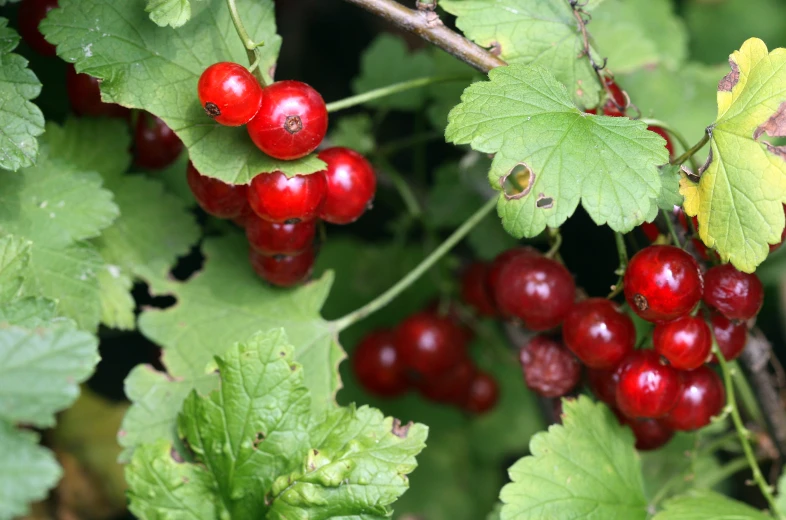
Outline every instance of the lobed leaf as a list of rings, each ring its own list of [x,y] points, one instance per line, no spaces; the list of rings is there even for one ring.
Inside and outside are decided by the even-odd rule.
[[[31,243],[29,241],[10,235],[0,237],[0,302],[6,302],[15,298],[18,294],[26,277],[27,269],[29,268]]]
[[[150,13],[150,19],[159,26],[163,27],[168,25],[173,28],[177,28],[185,24],[191,18],[191,7],[190,0],[148,0],[146,11]]]
[[[767,520],[771,517],[741,502],[732,499],[718,493],[706,490],[695,490],[685,494],[671,499],[664,504],[664,510],[654,516],[652,520]]]

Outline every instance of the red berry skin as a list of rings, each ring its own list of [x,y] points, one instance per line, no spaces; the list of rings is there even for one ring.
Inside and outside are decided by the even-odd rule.
[[[522,320],[527,328],[534,331],[541,331],[553,328],[560,324],[573,305],[575,297],[575,283],[572,276],[563,265],[546,257],[520,254],[508,260],[499,273],[497,283],[492,289],[497,306],[503,315],[516,317]]]
[[[469,359],[465,359],[453,368],[439,377],[426,379],[422,381],[418,387],[419,391],[423,397],[434,402],[449,404],[460,406],[465,403],[469,396],[470,389],[477,371]]]
[[[589,368],[587,371],[587,384],[597,399],[607,404],[612,408],[616,408],[616,391],[619,380],[619,376],[616,365],[613,369],[595,369]]]
[[[651,322],[669,321],[690,312],[700,300],[703,290],[703,279],[696,260],[688,253],[677,247],[664,245],[654,245],[647,247],[636,253],[630,261],[624,276],[624,293],[629,306],[642,318]]]
[[[710,423],[711,418],[719,414],[726,403],[724,386],[719,376],[712,370],[705,365],[697,369],[683,374],[683,384],[677,404],[664,418],[664,422],[673,429],[683,431],[692,431],[704,427]]]
[[[360,154],[351,149],[340,147],[333,147],[319,153],[318,157],[328,164],[324,174],[327,182],[327,189],[324,203],[321,208],[319,216],[322,220],[334,224],[348,224],[358,219],[370,206],[376,191],[376,176],[372,165]]]
[[[649,241],[651,243],[655,242],[660,234],[658,227],[653,223],[644,222],[639,226]]]
[[[490,411],[495,405],[499,396],[499,391],[497,383],[490,375],[480,372],[477,373],[470,386],[468,398],[462,407],[467,411],[476,414],[481,414]]]
[[[307,84],[301,82],[288,80],[274,83],[263,90],[262,102],[259,112],[247,125],[249,135],[258,148],[271,157],[283,160],[293,160],[307,155],[316,149],[325,137],[328,124],[328,113],[323,99],[319,93]]]
[[[49,11],[58,7],[58,0],[24,0],[19,4],[18,19],[18,29],[21,36],[28,45],[37,53],[44,56],[56,56],[56,47],[52,44],[45,40],[43,35],[38,28],[40,23],[47,15]]]
[[[464,302],[475,310],[478,315],[488,317],[493,317],[497,315],[497,311],[492,298],[491,292],[487,283],[488,277],[489,265],[482,262],[474,262],[467,267],[464,271],[461,278],[461,297]]]
[[[714,308],[731,320],[747,320],[754,317],[761,309],[764,296],[762,283],[755,274],[744,273],[739,271],[730,264],[711,267],[704,275],[705,282],[703,299],[706,304]]]
[[[487,279],[487,285],[492,294],[492,301],[494,288],[500,284],[500,274],[505,265],[514,258],[520,256],[541,256],[540,251],[528,246],[524,246],[507,250],[499,254],[489,265]]]
[[[647,129],[659,135],[664,138],[666,142],[665,146],[671,158],[674,154],[674,148],[670,138],[667,132],[663,128],[655,126],[648,126]]]
[[[613,103],[617,107],[621,109],[627,108],[630,103],[628,97],[615,81],[609,77],[604,77],[603,80],[605,84],[607,92],[609,96],[609,101]]]
[[[66,69],[66,88],[69,101],[72,109],[79,116],[125,118],[129,117],[130,110],[123,106],[112,103],[106,103],[101,100],[100,85],[99,79],[89,75],[77,73],[73,65],[69,64]]]
[[[198,82],[198,95],[200,102],[208,116],[212,117],[218,123],[227,126],[241,126],[247,124],[259,111],[263,97],[262,88],[253,75],[244,66],[230,62],[220,62],[212,65],[203,71]]]
[[[563,345],[545,336],[540,336],[535,337],[519,351],[519,357],[527,386],[540,395],[546,397],[560,397],[568,394],[578,383],[581,377],[581,366],[576,358]]]
[[[290,178],[281,172],[277,171],[270,173],[262,173],[253,178],[248,191],[248,201],[252,209],[259,217],[272,222],[302,222],[312,220],[317,217],[325,198],[327,182],[323,173],[319,172],[309,175],[296,175]]]
[[[354,373],[362,387],[372,394],[384,397],[394,397],[404,394],[410,388],[405,368],[393,341],[393,332],[386,330],[377,330],[366,335],[359,343],[352,355],[352,365]]]
[[[240,216],[243,212],[247,205],[246,195],[247,185],[231,185],[220,180],[201,175],[194,167],[190,161],[187,168],[187,178],[188,184],[197,202],[204,211],[218,218],[228,219]]]
[[[244,220],[247,239],[252,248],[264,255],[297,255],[312,246],[316,233],[316,221],[310,221],[291,224],[269,222],[253,214]]]
[[[603,115],[611,117],[625,117],[625,112],[619,108],[610,100],[605,103],[603,107]]]
[[[258,275],[271,284],[280,287],[291,287],[305,281],[311,273],[315,257],[314,248],[309,248],[304,252],[297,255],[262,255],[250,247],[250,259],[252,267]]]
[[[619,367],[619,381],[616,394],[617,404],[620,410],[625,416],[633,418],[658,418],[666,415],[677,403],[682,384],[681,373],[673,367],[662,363],[659,355],[651,350],[636,350],[628,355]]]
[[[662,419],[628,419],[623,424],[629,426],[633,432],[636,440],[635,446],[638,451],[649,451],[657,449],[663,446],[673,438],[675,431]]]
[[[654,350],[667,359],[671,365],[678,369],[689,371],[699,368],[709,359],[712,346],[712,338],[710,329],[702,317],[686,315],[669,322],[657,324],[653,332],[653,338]]]
[[[745,348],[747,340],[747,328],[745,323],[732,321],[721,314],[716,312],[712,312],[709,319],[713,334],[719,349],[723,355],[725,360],[729,361],[737,358]],[[712,361],[716,363],[718,362],[717,358],[713,353]]]
[[[159,117],[143,112],[139,112],[134,135],[134,159],[137,166],[149,169],[160,169],[170,165],[175,161],[183,150],[184,146],[182,142],[172,130]]]
[[[577,303],[568,313],[564,320],[562,332],[565,345],[588,367],[598,369],[613,369],[634,349],[636,336],[634,324],[630,317],[618,311],[614,303],[604,298],[590,298]]]
[[[401,355],[403,362],[407,367],[426,379],[439,377],[448,372],[466,359],[466,345],[460,329],[449,318],[439,316],[427,311],[422,311],[410,316],[399,324],[395,331],[395,341]]]

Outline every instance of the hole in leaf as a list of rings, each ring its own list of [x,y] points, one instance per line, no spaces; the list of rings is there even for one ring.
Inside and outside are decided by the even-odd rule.
[[[521,162],[516,165],[506,174],[500,180],[500,184],[502,188],[504,195],[507,200],[514,200],[522,198],[528,195],[535,183],[536,178],[535,174],[527,164]]]
[[[549,209],[553,207],[554,198],[545,196],[543,193],[540,193],[536,201],[536,207],[542,209]]]

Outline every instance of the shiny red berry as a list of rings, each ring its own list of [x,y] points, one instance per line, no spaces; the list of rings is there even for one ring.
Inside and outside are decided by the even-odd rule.
[[[187,168],[187,182],[197,202],[204,211],[216,217],[228,219],[240,216],[243,212],[247,205],[247,186],[227,184],[220,180],[202,175],[197,171],[190,161]]]
[[[101,100],[100,85],[100,80],[90,75],[77,73],[73,65],[69,64],[66,69],[66,90],[71,107],[74,113],[81,116],[127,118],[130,113],[129,109],[113,103],[106,103]]]
[[[607,93],[609,97],[609,101],[614,105],[620,109],[626,108],[631,103],[627,95],[611,77],[606,76],[603,79]]]
[[[523,321],[526,327],[535,331],[548,330],[559,325],[573,305],[575,294],[575,284],[572,276],[563,265],[551,259],[541,256],[520,254],[508,260],[500,271],[495,285],[491,287],[496,304],[503,315],[516,317]]]
[[[385,397],[393,397],[405,393],[409,387],[406,370],[401,361],[400,357],[393,340],[393,332],[386,330],[377,330],[366,335],[359,343],[352,355],[352,365],[355,375],[362,387],[370,393]]]
[[[440,403],[449,404],[460,406],[467,400],[471,386],[476,374],[476,369],[469,359],[464,359],[457,365],[442,375],[438,377],[423,379],[417,387],[422,396],[429,400]]]
[[[624,357],[634,350],[636,336],[635,327],[630,317],[620,312],[614,303],[604,298],[590,298],[575,304],[564,319],[562,333],[565,344],[587,367],[599,369],[610,369],[616,367]]]
[[[692,431],[704,427],[710,423],[711,418],[719,414],[725,405],[725,392],[723,384],[719,376],[712,370],[705,365],[695,370],[683,373],[683,384],[677,404],[664,418],[665,423],[673,429],[683,431]]]
[[[569,393],[579,382],[581,375],[581,366],[573,354],[558,342],[548,337],[539,335],[535,337],[519,351],[519,357],[527,386],[540,395],[546,397],[560,397]]]
[[[654,243],[657,239],[660,234],[658,227],[653,223],[644,222],[640,226],[640,228],[647,238],[650,243]]]
[[[616,398],[617,404],[621,412],[628,417],[635,418],[657,418],[666,415],[677,403],[682,383],[680,372],[672,366],[664,364],[658,354],[651,350],[636,350],[628,355],[619,366],[619,382],[617,387]]]
[[[170,165],[175,161],[183,150],[184,146],[182,142],[177,136],[160,118],[145,112],[139,112],[134,134],[134,160],[136,165],[148,169],[160,169]]]
[[[481,262],[474,262],[465,269],[461,277],[461,296],[463,301],[477,312],[480,316],[493,317],[497,315],[497,311],[495,307],[489,286],[487,282],[489,269],[488,264]]]
[[[619,379],[619,376],[616,365],[613,369],[595,369],[589,368],[587,371],[587,384],[597,399],[608,404],[611,408],[616,408],[616,391]]]
[[[654,245],[645,248],[632,257],[628,265],[624,277],[624,293],[630,307],[642,318],[652,322],[669,321],[690,312],[700,300],[703,290],[703,279],[696,260],[688,253],[678,247],[662,245]]]
[[[201,74],[198,84],[198,96],[205,112],[217,122],[226,126],[240,126],[248,123],[259,111],[262,100],[262,88],[251,72],[241,65],[230,62],[219,62],[210,66]]]
[[[711,312],[709,319],[713,334],[719,349],[723,355],[725,360],[733,360],[740,356],[746,346],[747,338],[747,328],[744,322],[735,322],[716,312]],[[717,358],[713,353],[712,361],[717,363]]]
[[[262,255],[250,247],[250,259],[252,267],[257,274],[272,285],[283,287],[290,287],[305,281],[311,273],[316,255],[313,247],[297,255]]]
[[[327,167],[324,173],[327,183],[327,189],[324,203],[321,208],[319,216],[322,220],[334,224],[348,224],[356,220],[369,208],[376,191],[376,176],[372,165],[360,154],[350,149],[341,147],[335,147],[324,150],[317,156],[326,163]]]
[[[322,141],[327,131],[328,115],[324,100],[318,92],[305,83],[289,80],[274,83],[263,90],[262,102],[259,112],[248,124],[247,129],[252,140],[263,152],[272,157],[284,160],[293,160],[307,155],[316,149]]]
[[[635,445],[636,449],[642,451],[649,451],[657,449],[663,446],[673,438],[675,431],[662,419],[627,419],[622,423],[626,425],[633,431],[636,440]]]
[[[463,405],[463,408],[471,413],[480,414],[490,411],[495,405],[499,396],[499,390],[496,381],[489,375],[478,371],[470,386],[467,399]]]
[[[504,266],[515,257],[522,256],[541,256],[540,251],[528,246],[524,246],[507,250],[501,253],[490,263],[488,268],[487,283],[493,299],[493,288],[500,284],[500,274]]]
[[[465,359],[467,355],[465,342],[460,329],[448,317],[442,317],[427,311],[422,311],[409,317],[399,324],[395,331],[395,341],[405,365],[424,378],[435,378],[447,373]]]
[[[663,128],[655,126],[648,126],[647,129],[663,137],[666,142],[665,146],[670,156],[674,156],[674,148],[668,133]]]
[[[666,358],[673,367],[682,370],[693,370],[703,365],[709,358],[712,346],[712,338],[710,329],[702,317],[686,315],[669,322],[658,323],[653,331],[653,340],[654,350]]]
[[[302,222],[312,220],[316,218],[324,201],[326,192],[326,182],[324,174],[320,172],[309,175],[296,175],[289,177],[279,171],[269,173],[262,173],[253,178],[248,193],[248,202],[255,213],[262,218],[274,222]]]
[[[18,19],[18,27],[20,35],[29,46],[36,52],[41,55],[48,56],[56,56],[56,47],[52,44],[45,40],[43,35],[39,29],[40,22],[47,16],[48,12],[58,7],[58,0],[24,0],[19,4]]]
[[[764,295],[762,283],[755,274],[745,273],[739,271],[730,264],[711,267],[704,275],[705,282],[703,299],[706,304],[714,308],[731,320],[747,320],[755,316],[762,307]]]
[[[781,234],[780,240],[778,243],[769,245],[769,251],[772,252],[780,248],[786,238],[786,228],[785,226]],[[786,204],[784,204],[783,207],[784,213],[786,217]]]
[[[604,104],[603,109],[603,115],[611,117],[624,117],[625,113],[624,109],[619,108],[610,100]]]
[[[246,217],[244,221],[247,239],[252,248],[265,255],[274,255],[278,254],[291,255],[299,254],[312,246],[316,232],[316,220],[290,224],[270,222],[254,215]]]

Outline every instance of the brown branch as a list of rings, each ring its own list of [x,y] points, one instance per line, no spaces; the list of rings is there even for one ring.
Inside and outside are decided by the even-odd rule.
[[[436,12],[428,10],[416,10],[410,9],[393,0],[346,0],[394,24],[401,28],[417,35],[484,73],[488,73],[493,68],[506,65],[504,61],[445,26],[440,19]]]

